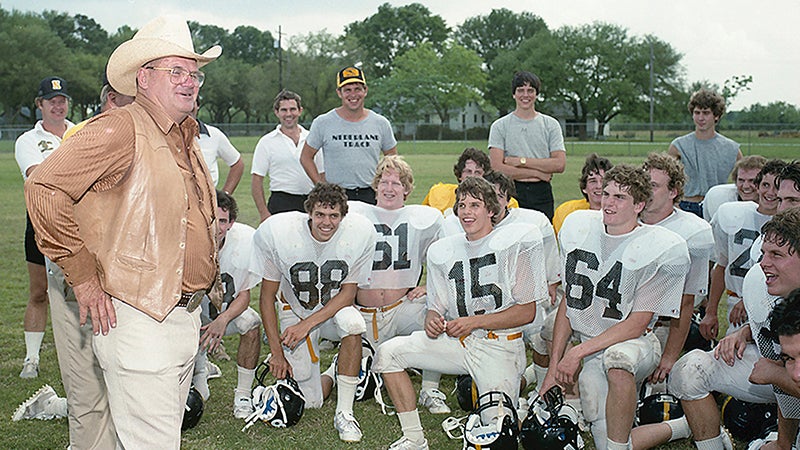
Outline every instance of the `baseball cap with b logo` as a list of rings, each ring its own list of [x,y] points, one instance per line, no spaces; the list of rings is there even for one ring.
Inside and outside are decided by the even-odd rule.
[[[352,66],[348,66],[341,70],[337,74],[337,88],[341,88],[343,86],[347,84],[354,83],[361,83],[366,85],[366,82],[364,74],[362,70],[356,67]]]
[[[56,96],[63,96],[70,100],[71,98],[67,91],[67,84],[64,79],[57,77],[49,77],[42,80],[40,84],[37,97],[40,97],[44,99],[50,99]]]

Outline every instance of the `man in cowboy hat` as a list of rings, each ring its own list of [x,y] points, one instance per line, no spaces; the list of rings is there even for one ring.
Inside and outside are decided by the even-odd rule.
[[[109,82],[119,93],[137,97],[134,103],[94,118],[37,169],[26,182],[26,197],[40,249],[61,268],[78,301],[82,325],[89,315],[94,333],[93,349],[103,371],[111,417],[120,447],[179,448],[180,428],[199,336],[200,318],[199,301],[214,282],[217,272],[215,236],[215,193],[194,136],[198,136],[197,122],[190,116],[205,75],[197,69],[220,56],[221,48],[216,45],[202,54],[195,53],[186,21],[167,16],[154,19],[112,53],[107,68]]]

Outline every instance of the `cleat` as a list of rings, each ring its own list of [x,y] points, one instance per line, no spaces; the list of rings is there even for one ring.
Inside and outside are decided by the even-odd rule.
[[[419,404],[427,408],[433,414],[448,414],[452,411],[445,402],[446,398],[445,394],[437,389],[427,389],[420,392]]]
[[[20,404],[12,416],[12,421],[17,421],[25,419],[33,419],[48,420],[63,417],[61,414],[53,413],[49,407],[54,400],[59,400],[58,396],[52,387],[48,385],[44,385],[27,400]]]
[[[428,450],[429,448],[427,439],[423,439],[422,443],[418,444],[403,436],[402,438],[395,442],[390,445],[389,450]]]
[[[247,419],[254,411],[251,401],[249,397],[239,397],[234,400],[233,413],[234,417],[238,419]]]
[[[337,411],[334,418],[334,425],[339,434],[340,441],[349,442],[359,442],[363,436],[359,425],[352,412],[341,411]]]
[[[26,358],[23,364],[22,370],[19,376],[24,379],[38,378],[39,361],[38,359],[30,358]]]

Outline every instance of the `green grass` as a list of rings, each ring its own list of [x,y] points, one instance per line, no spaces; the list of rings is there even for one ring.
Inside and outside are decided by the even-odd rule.
[[[48,326],[41,354],[40,377],[33,380],[21,380],[18,375],[25,353],[22,329],[22,320],[28,295],[26,270],[23,256],[24,208],[21,177],[13,157],[13,142],[0,140],[0,213],[4,219],[0,234],[0,271],[4,276],[0,288],[0,297],[4,302],[4,313],[0,315],[0,348],[4,348],[0,362],[0,448],[66,448],[68,441],[67,420],[10,422],[10,417],[17,405],[45,383],[49,383],[63,396],[51,330]],[[242,421],[234,420],[232,414],[233,389],[236,383],[236,362],[218,362],[224,373],[223,378],[210,381],[212,395],[199,426],[184,433],[183,446],[188,449],[262,448],[289,449],[334,448],[368,449],[385,448],[401,435],[396,417],[382,415],[378,406],[372,401],[356,404],[355,413],[364,431],[364,440],[358,445],[344,445],[340,443],[332,424],[336,398],[329,399],[321,410],[307,410],[298,425],[288,430],[276,430],[261,424],[241,433]],[[409,203],[420,203],[431,185],[441,181],[454,182],[452,167],[458,155],[467,145],[485,149],[485,142],[417,142],[400,142],[398,148],[415,170],[416,188],[409,198]],[[568,155],[566,173],[556,175],[553,180],[556,203],[580,197],[577,180],[585,155],[593,151],[609,157],[615,162],[640,163],[649,151],[666,151],[669,140],[655,143],[596,142],[588,143],[567,141]],[[233,138],[233,143],[242,152],[247,169],[235,194],[240,206],[240,221],[256,226],[259,218],[250,195],[250,171],[252,152],[258,138]],[[460,449],[460,442],[447,440],[439,424],[445,417],[432,415],[422,410],[421,417],[432,449]],[[753,145],[753,152],[788,159],[795,157],[800,140],[766,140]],[[227,351],[235,359],[238,337],[225,337]],[[453,377],[443,377],[442,390],[448,393],[453,389]],[[677,449],[695,448],[686,440],[668,447]],[[462,415],[452,395],[447,400],[456,415]],[[333,352],[325,352],[322,359],[327,365]],[[258,296],[255,290],[252,306],[257,307]],[[268,349],[262,348],[262,358],[266,356]],[[227,171],[221,167],[223,178]]]

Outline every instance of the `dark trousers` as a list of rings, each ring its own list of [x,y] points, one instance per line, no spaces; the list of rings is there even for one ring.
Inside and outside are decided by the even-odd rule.
[[[516,198],[521,208],[533,209],[541,212],[546,215],[551,222],[554,214],[554,201],[551,183],[543,181],[535,182],[525,182],[515,181]]]
[[[679,204],[679,208],[684,211],[692,213],[696,215],[701,218],[703,218],[703,212],[702,203],[698,202],[680,201]]]
[[[301,195],[291,194],[279,191],[272,191],[267,204],[267,208],[270,214],[275,214],[283,212],[294,211],[305,212],[304,203],[308,195]]]
[[[370,187],[366,187],[363,188],[346,189],[346,193],[349,200],[355,200],[374,205],[377,203],[375,191]]]
[[[45,260],[44,256],[39,249],[35,241],[35,232],[30,219],[29,215],[26,210],[26,227],[24,243],[25,241],[25,253],[26,261],[35,264],[45,266]]]

